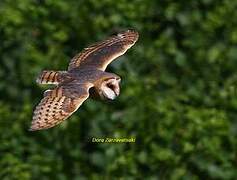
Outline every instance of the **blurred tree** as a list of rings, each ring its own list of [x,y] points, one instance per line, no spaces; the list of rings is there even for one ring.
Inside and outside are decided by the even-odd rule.
[[[225,0],[220,1],[206,0],[175,1],[141,0],[131,1],[119,0],[115,1],[111,0],[56,0],[1,0],[0,5],[0,162],[0,179],[88,179],[122,177],[126,179],[138,179],[142,177],[153,179],[237,179],[237,86],[237,58],[237,1]],[[36,85],[35,78],[42,69],[66,69],[70,58],[83,48],[90,44],[103,39],[115,31],[133,28],[140,32],[140,40],[128,53],[110,66],[108,70],[117,73],[122,76],[122,91],[120,97],[113,102],[109,103],[90,100],[84,103],[78,112],[66,122],[52,129],[38,132],[27,132],[32,116],[32,110],[42,96],[43,87]],[[91,137],[136,137],[136,143],[126,144],[99,144],[91,143]]]

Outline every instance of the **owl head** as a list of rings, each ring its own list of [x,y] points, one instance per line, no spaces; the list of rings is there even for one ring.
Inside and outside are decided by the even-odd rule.
[[[120,86],[119,86],[121,79],[118,77],[114,77],[112,78],[106,79],[100,83],[99,87],[98,88],[98,93],[100,97],[100,98],[104,99],[113,100],[120,94]]]

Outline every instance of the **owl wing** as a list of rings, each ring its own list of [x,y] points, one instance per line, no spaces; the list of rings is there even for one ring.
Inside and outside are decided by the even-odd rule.
[[[109,63],[111,63],[113,60],[122,55],[132,46],[133,46],[138,39],[139,36],[137,32],[132,30],[128,30],[115,36],[113,36],[101,42],[95,44],[89,47],[84,49],[83,51],[72,58],[69,65],[68,70],[71,70],[80,66],[89,66],[94,67],[97,69],[102,70],[104,71]]]
[[[88,98],[89,94],[89,88],[93,86],[92,85],[88,83],[89,84],[70,84],[59,86],[52,90],[48,90],[44,92],[44,97],[35,109],[34,112],[33,119],[32,121],[30,130],[32,131],[46,129],[53,127],[60,123],[69,117],[72,113],[76,111],[84,101]]]

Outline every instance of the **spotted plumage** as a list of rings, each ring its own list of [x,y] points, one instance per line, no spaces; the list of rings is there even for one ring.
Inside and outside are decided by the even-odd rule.
[[[93,88],[93,93],[103,99],[115,99],[119,94],[120,89],[119,85],[121,78],[115,74],[111,73],[105,72],[106,66],[115,59],[123,54],[133,45],[134,45],[138,38],[138,33],[132,29],[111,37],[102,42],[100,42],[84,49],[83,51],[72,58],[69,64],[68,71],[43,71],[36,80],[37,83],[42,84],[53,84],[57,86],[53,89],[49,89],[44,92],[44,97],[34,110],[33,118],[30,130],[34,131],[35,130],[47,129],[53,127],[68,118],[71,114],[77,110],[80,106],[90,95],[89,90]]]

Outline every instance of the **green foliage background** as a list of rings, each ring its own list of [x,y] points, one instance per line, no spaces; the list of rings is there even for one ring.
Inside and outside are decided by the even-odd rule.
[[[237,179],[237,174],[237,31],[237,0],[194,0],[184,1],[166,0],[138,0],[134,1],[116,0],[0,0],[0,7],[0,179],[75,179],[124,177],[126,179],[138,179],[144,177],[151,179]],[[35,82],[35,78],[40,71],[46,69],[61,70],[66,69],[70,58],[83,48],[90,44],[103,39],[116,31],[122,30],[134,27],[140,34],[140,38],[136,45],[123,56],[109,66],[108,71],[117,73],[122,77],[121,94],[115,101],[109,103],[91,100],[86,101],[80,109],[67,121],[53,129],[36,132],[28,132],[32,116],[32,110],[42,97],[42,93],[47,87],[38,86]],[[91,137],[136,137],[136,143],[124,144],[101,144],[91,143]]]

